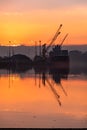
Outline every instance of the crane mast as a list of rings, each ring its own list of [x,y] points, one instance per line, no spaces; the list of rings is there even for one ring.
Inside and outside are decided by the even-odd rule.
[[[60,45],[61,47],[64,42],[68,35],[68,32],[63,39]]]

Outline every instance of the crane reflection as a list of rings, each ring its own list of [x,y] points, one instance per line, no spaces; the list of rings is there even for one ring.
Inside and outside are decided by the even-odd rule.
[[[54,87],[55,83],[58,87],[56,88],[60,87],[63,92],[65,95],[66,97],[67,95],[67,93],[62,84],[61,81],[63,79],[67,80],[68,79],[68,75],[69,71],[65,69],[65,70],[56,69],[54,68],[48,69],[44,68],[46,69],[42,68],[44,69],[40,68],[34,68],[31,70],[32,69],[25,71],[27,72],[23,71],[24,72],[20,71],[19,73],[19,71],[17,72],[16,70],[15,74],[13,71],[9,70],[7,70],[8,74],[7,72],[9,83],[9,88],[14,84],[12,83],[16,81],[15,80],[18,76],[19,74],[19,77],[23,79],[24,78],[30,78],[32,75],[35,80],[35,87],[37,84],[37,78],[39,79],[38,83],[38,87],[41,88],[41,86],[49,87],[54,97],[58,103],[60,107],[62,105],[61,100],[61,96],[58,91],[59,90]]]

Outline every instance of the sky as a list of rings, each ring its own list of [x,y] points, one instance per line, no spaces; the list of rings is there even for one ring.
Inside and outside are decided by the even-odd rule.
[[[60,31],[61,31],[61,33],[55,41],[55,44],[59,44],[67,33],[69,34],[67,38],[64,43],[66,45],[76,44],[77,45],[82,44],[87,44],[87,0],[0,0],[0,44],[8,45],[9,44],[16,45],[20,44],[29,45],[34,45],[36,40],[38,45],[39,40],[41,40],[43,45],[45,43],[49,44],[50,43],[60,24],[64,24],[63,25]],[[10,43],[8,42],[11,41]]]

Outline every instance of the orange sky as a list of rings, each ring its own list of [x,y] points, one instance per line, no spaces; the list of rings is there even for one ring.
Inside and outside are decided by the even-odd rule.
[[[51,40],[57,29],[62,22],[63,26],[61,30],[61,34],[57,40],[56,39],[55,43],[59,43],[66,34],[67,33],[69,33],[69,35],[66,40],[64,44],[66,45],[73,44],[87,44],[87,6],[86,8],[87,2],[84,0],[83,1],[83,2],[80,0],[78,3],[78,0],[77,1],[71,0],[71,3],[69,0],[63,1],[65,0],[61,0],[61,2],[59,2],[56,0],[47,0],[49,1],[44,0],[44,2],[39,0],[32,0],[32,2],[31,2],[27,0],[23,0],[19,1],[15,0],[3,0],[3,2],[0,2],[0,8],[1,6],[0,15],[0,44],[8,45],[9,41],[12,41],[12,44],[20,44],[18,43],[29,45],[34,45],[34,42],[37,41],[41,40],[44,44],[44,42],[50,43],[47,41]]]

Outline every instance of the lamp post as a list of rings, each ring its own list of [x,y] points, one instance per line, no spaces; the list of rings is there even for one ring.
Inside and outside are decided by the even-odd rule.
[[[41,56],[41,40],[39,40],[39,56]]]
[[[37,42],[35,40],[35,56],[37,56]]]
[[[10,47],[11,41],[9,41],[9,59],[11,56],[11,48]]]

